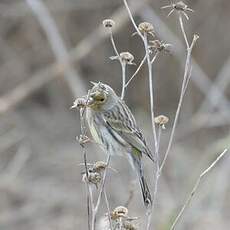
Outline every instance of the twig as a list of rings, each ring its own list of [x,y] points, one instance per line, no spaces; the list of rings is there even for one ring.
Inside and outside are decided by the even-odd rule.
[[[125,95],[125,91],[126,79],[126,62],[122,61],[122,60],[118,51],[113,37],[112,28],[109,28],[110,38],[112,45],[113,48],[115,52],[116,56],[116,59],[117,57],[119,61],[121,66],[122,72],[122,84],[121,99],[123,100]]]
[[[146,59],[146,54],[140,63],[136,70],[130,78],[125,85],[125,88],[128,87],[128,86],[133,79],[138,73],[143,65]]]
[[[199,186],[201,181],[206,174],[212,169],[223,156],[227,153],[228,149],[225,149],[216,159],[210,166],[201,173],[194,186],[187,199],[186,200],[179,213],[176,217],[171,227],[170,226],[170,230],[174,230],[178,222],[181,218],[184,213],[185,210],[188,206],[190,202],[197,190]]]
[[[131,11],[126,0],[123,0],[125,6],[128,13],[130,19],[136,31],[143,41],[144,43],[144,37],[140,31],[139,30],[135,22]]]
[[[121,63],[122,71],[122,88],[121,99],[123,100],[125,95],[125,91],[126,79],[126,63],[124,62]]]
[[[181,12],[178,12],[179,21],[181,30],[186,44],[186,47],[189,48],[189,44],[188,40],[184,27],[182,16]]]
[[[142,34],[139,30],[135,22],[132,14],[126,0],[123,0],[124,4],[129,15],[131,21],[136,31],[141,38],[142,38],[144,45],[146,56],[148,68],[149,83],[150,99],[151,113],[152,127],[154,140],[155,148],[155,152],[157,149],[157,138],[155,125],[154,118],[154,110],[153,87],[152,70],[152,64],[150,58],[148,44],[147,35],[145,32],[143,36]]]
[[[143,35],[142,35],[135,22],[132,14],[130,10],[126,0],[123,0],[131,21],[136,31],[141,38],[143,42],[145,50],[146,57],[148,69],[149,85],[150,103],[151,119],[153,136],[154,142],[155,152],[156,156],[158,156],[158,152],[157,154],[158,148],[157,138],[155,122],[154,105],[154,100],[153,83],[152,68],[152,64],[154,61],[157,55],[157,53],[153,59],[153,61],[151,62],[149,50],[148,43],[147,33],[145,31]],[[149,230],[150,229],[151,219],[154,208],[155,202],[155,198],[153,198],[152,206],[151,208],[147,210],[146,215],[147,213],[147,230]],[[155,179],[156,179],[158,172],[158,170],[159,166],[156,166]]]
[[[107,174],[107,168],[109,164],[110,160],[110,156],[109,154],[106,162],[106,166],[107,165],[104,171],[103,177],[100,188],[98,197],[96,203],[96,205],[93,204],[92,210],[91,225],[91,230],[95,230],[95,227],[96,217],[99,207],[101,200],[103,194],[104,188],[105,183]]]
[[[181,66],[184,70],[184,48],[183,44],[180,40],[161,19],[157,14],[154,9],[147,4],[146,3],[146,7],[145,7],[141,10],[139,14],[142,18],[144,20],[148,21],[153,22],[158,25],[159,28],[161,28],[158,32],[160,37],[164,40],[169,40],[172,44],[173,42],[175,48],[172,53],[179,61],[181,65]],[[221,101],[222,107],[228,108],[229,106],[229,102],[225,95],[223,94],[222,89],[219,85],[212,85],[212,82],[207,75],[196,61],[191,56],[191,61],[193,68],[193,73],[194,73],[191,79],[198,89],[205,95],[208,101],[209,99],[209,103],[212,103],[213,99],[212,97],[208,97],[210,91],[210,87],[214,86],[213,87],[213,89],[215,93],[215,97],[219,97]],[[219,107],[220,103],[216,105]]]
[[[109,223],[110,225],[110,230],[113,230],[112,225],[111,215],[111,211],[108,199],[105,187],[103,191],[103,192],[105,200],[107,210]]]
[[[186,33],[185,32],[182,19],[181,20],[181,15],[179,15],[179,22],[181,30],[185,40],[187,51],[186,61],[185,66],[184,74],[182,84],[180,96],[177,108],[176,113],[174,120],[172,129],[169,140],[168,146],[162,162],[160,168],[160,174],[164,166],[172,145],[175,133],[175,131],[177,123],[182,105],[183,100],[188,83],[191,76],[191,56],[192,50],[198,38],[198,35],[194,35],[193,38],[191,45],[189,45]]]
[[[113,36],[113,33],[111,28],[109,28],[110,32],[109,30],[110,36],[110,38],[112,45],[113,48],[117,57],[120,58],[119,53],[116,46]]]

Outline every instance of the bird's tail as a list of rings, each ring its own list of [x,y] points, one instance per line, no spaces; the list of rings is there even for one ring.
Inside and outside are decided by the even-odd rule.
[[[143,197],[144,205],[145,203],[146,208],[150,208],[152,205],[152,199],[151,194],[148,187],[147,183],[145,179],[142,165],[141,158],[141,157],[137,156],[139,157],[134,156],[136,157],[132,157],[133,159],[134,166],[137,172],[141,188]]]

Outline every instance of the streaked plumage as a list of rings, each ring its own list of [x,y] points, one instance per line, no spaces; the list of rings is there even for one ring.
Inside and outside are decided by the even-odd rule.
[[[150,193],[146,182],[144,178],[142,165],[141,161],[142,153],[148,156],[153,162],[153,157],[147,146],[144,138],[136,123],[135,119],[125,102],[118,97],[111,87],[105,84],[95,82],[93,87],[90,91],[88,104],[86,110],[86,119],[88,123],[90,131],[94,140],[100,145],[105,152],[112,155],[120,155],[127,156],[133,168],[137,171],[142,191],[144,202],[147,208],[152,204],[151,194]]]

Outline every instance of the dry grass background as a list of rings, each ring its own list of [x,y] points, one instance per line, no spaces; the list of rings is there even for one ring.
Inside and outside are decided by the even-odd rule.
[[[120,65],[108,59],[114,54],[109,39],[105,39],[100,28],[102,20],[118,12],[120,13],[117,31],[115,35],[119,50],[130,51],[134,54],[138,64],[144,52],[138,37],[131,37],[133,28],[123,8],[122,1],[90,0],[51,0],[43,1],[56,24],[64,43],[72,57],[72,78],[68,68],[58,65],[52,66],[57,59],[47,38],[46,34],[26,1],[18,0],[0,0],[0,7],[0,139],[0,229],[9,230],[25,230],[29,229],[40,230],[58,230],[87,229],[87,221],[85,189],[81,181],[81,173],[83,169],[79,165],[83,160],[82,152],[75,138],[80,132],[79,114],[69,109],[75,97],[80,96],[89,86],[89,80],[106,82],[119,92],[121,88]],[[226,0],[196,0],[187,2],[195,11],[186,27],[188,34],[198,33],[200,37],[193,53],[194,60],[200,64],[194,66],[191,83],[187,92],[180,117],[175,141],[160,182],[158,199],[154,217],[156,229],[168,229],[173,218],[182,204],[200,172],[225,148],[230,146],[229,126],[230,122],[229,90],[230,78],[230,41],[229,18],[230,2]],[[167,114],[172,121],[178,100],[181,78],[183,71],[180,67],[184,60],[181,56],[180,42],[183,42],[174,16],[167,18],[165,12],[159,8],[169,2],[165,0],[159,1],[144,1],[140,4],[135,4],[131,7],[136,11],[135,16],[136,22],[152,21],[159,37],[174,45],[172,55],[161,55],[154,66],[154,78],[157,114]],[[201,186],[178,229],[228,229],[230,214],[229,157],[225,157],[210,174]],[[130,206],[130,216],[143,216],[144,210],[138,185],[128,163],[122,159],[114,158],[111,165],[120,172],[108,172],[109,179],[106,186],[112,208],[126,203],[130,189],[134,189],[134,196]],[[144,67],[127,89],[126,101],[134,113],[148,140],[153,145],[151,138],[147,76],[147,71]],[[95,146],[87,146],[89,161],[101,160],[105,157]],[[170,121],[162,140],[162,146],[167,143],[169,131],[172,125]],[[150,163],[146,161],[146,168],[150,177],[152,173]],[[17,86],[23,86],[22,91],[14,91]],[[127,72],[132,73],[135,68],[130,66]],[[100,215],[104,214],[105,208],[101,207]],[[59,61],[66,60],[62,56]],[[34,82],[34,78],[39,80]]]

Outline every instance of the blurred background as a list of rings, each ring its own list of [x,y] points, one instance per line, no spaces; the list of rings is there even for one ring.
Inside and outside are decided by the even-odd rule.
[[[79,112],[70,109],[75,98],[84,95],[90,87],[89,81],[100,81],[110,84],[119,95],[121,88],[121,71],[119,63],[109,59],[114,53],[106,32],[101,23],[106,17],[115,19],[114,37],[119,51],[130,51],[135,57],[135,63],[139,63],[144,55],[143,46],[138,36],[131,36],[134,31],[121,0],[0,0],[0,229],[9,230],[66,230],[87,229],[86,189],[81,180],[83,153],[75,137],[80,134]],[[201,35],[193,51],[193,71],[192,78],[185,97],[172,150],[162,174],[154,218],[155,229],[167,229],[180,208],[200,173],[226,148],[230,147],[230,93],[229,89],[230,77],[230,37],[229,22],[230,2],[226,0],[194,0],[185,2],[195,11],[185,23],[185,27],[190,40],[195,32]],[[156,114],[165,114],[171,119],[162,135],[160,156],[164,155],[179,97],[185,59],[185,46],[179,28],[178,19],[175,14],[167,18],[168,11],[160,8],[170,2],[166,0],[150,1],[129,0],[130,6],[137,23],[148,20],[154,25],[158,38],[173,45],[170,53],[160,55],[154,65],[154,81]],[[230,156],[225,156],[203,181],[183,219],[177,229],[228,229],[230,222]],[[139,186],[127,161],[119,158],[113,158],[112,165],[118,172],[109,171],[106,187],[112,209],[127,202],[131,193],[133,196],[129,207],[130,215],[140,217],[137,222],[141,228],[145,210],[142,201]],[[137,121],[142,129],[151,148],[153,149],[150,122],[147,70],[145,66],[128,86],[125,100],[135,115]],[[105,156],[98,148],[91,144],[87,146],[88,161],[104,160]],[[144,159],[149,182],[153,184],[153,170],[150,161]],[[104,201],[97,217],[103,216],[106,211]],[[136,66],[128,66],[128,77],[135,71]]]

